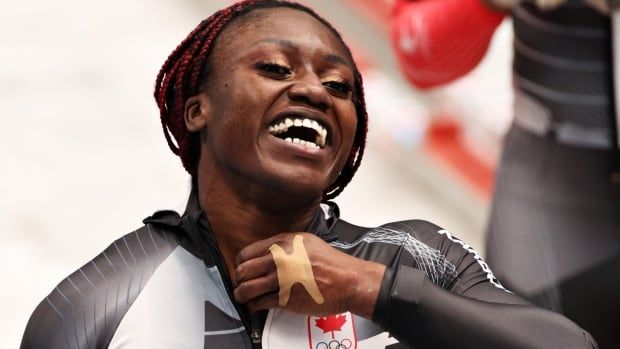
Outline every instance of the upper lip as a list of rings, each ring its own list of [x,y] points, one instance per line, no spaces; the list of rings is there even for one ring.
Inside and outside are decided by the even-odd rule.
[[[330,139],[333,139],[333,133],[335,128],[332,121],[326,114],[316,110],[308,108],[302,107],[290,107],[278,113],[274,117],[270,119],[268,125],[272,124],[276,121],[282,119],[286,117],[301,118],[307,118],[318,122],[327,129],[328,143],[329,144]]]

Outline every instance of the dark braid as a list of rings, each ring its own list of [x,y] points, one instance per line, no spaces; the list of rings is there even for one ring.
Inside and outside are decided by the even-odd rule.
[[[361,75],[354,62],[350,50],[338,32],[332,25],[310,9],[297,3],[277,0],[245,0],[216,12],[197,26],[168,57],[157,76],[154,95],[160,111],[160,117],[165,137],[170,149],[181,158],[184,167],[192,176],[196,174],[200,143],[197,133],[191,133],[185,128],[184,115],[185,102],[188,98],[197,94],[205,77],[208,60],[219,34],[233,21],[256,9],[287,7],[308,13],[332,31],[342,44],[354,66],[354,76],[353,99],[358,119],[358,124],[351,152],[344,167],[336,179],[324,193],[324,200],[329,200],[337,196],[351,180],[360,165],[365,146],[367,131],[367,116]]]

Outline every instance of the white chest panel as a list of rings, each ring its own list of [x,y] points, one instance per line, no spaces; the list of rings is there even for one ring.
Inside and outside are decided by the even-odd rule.
[[[160,265],[121,322],[108,348],[140,348],[161,349],[178,348],[205,348],[206,337],[245,331],[242,327],[232,325],[227,328],[222,328],[217,331],[206,331],[205,308],[207,302],[214,309],[233,319],[239,319],[234,307],[227,298],[220,275],[215,267],[206,268],[203,262],[181,247],[177,247],[173,253]]]
[[[343,314],[321,317],[310,316],[290,313],[279,309],[270,310],[263,333],[262,345],[263,349],[288,349],[293,348],[326,349],[382,349],[391,344],[398,343],[395,339],[388,337],[388,333],[383,331],[371,322],[362,318],[355,316],[348,312]]]

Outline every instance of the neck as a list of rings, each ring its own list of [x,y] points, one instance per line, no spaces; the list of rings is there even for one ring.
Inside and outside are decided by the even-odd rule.
[[[314,201],[299,205],[295,199],[276,198],[274,193],[257,193],[250,190],[234,190],[229,186],[219,181],[204,183],[199,180],[198,187],[199,204],[208,218],[212,232],[228,268],[230,276],[235,268],[234,261],[239,252],[247,246],[257,241],[262,240],[283,232],[303,232],[311,222],[319,208],[320,198]]]

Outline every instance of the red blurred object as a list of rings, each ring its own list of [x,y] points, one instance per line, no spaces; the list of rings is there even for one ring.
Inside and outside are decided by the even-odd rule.
[[[432,0],[410,1],[399,0],[396,5],[391,24],[391,36],[401,68],[410,82],[419,88],[425,89],[434,87],[451,81],[464,75],[475,67],[485,55],[494,31],[504,18],[504,14],[499,14],[488,9],[478,0]]]

